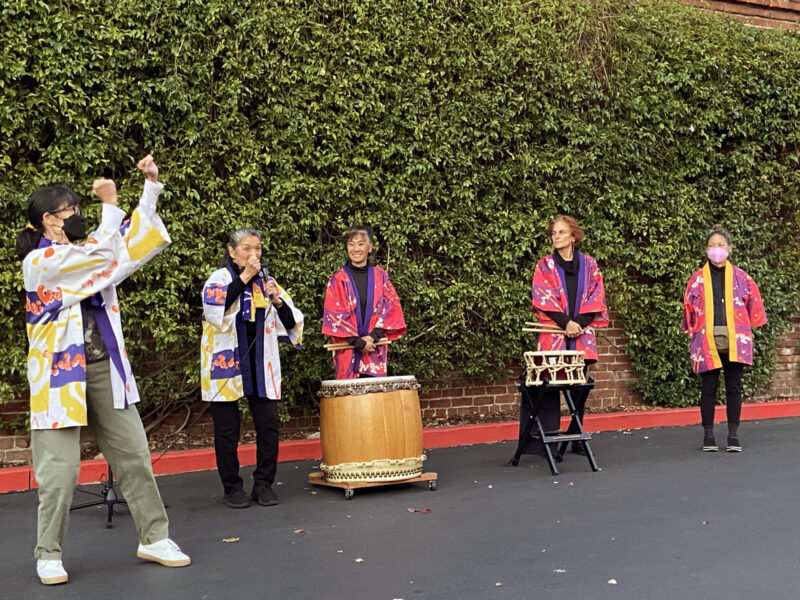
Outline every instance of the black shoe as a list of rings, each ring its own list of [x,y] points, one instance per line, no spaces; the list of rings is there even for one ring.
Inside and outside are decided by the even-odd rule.
[[[259,505],[266,506],[273,506],[279,504],[279,501],[277,496],[270,486],[260,486],[254,488],[250,497],[255,501],[257,501]]]
[[[715,452],[719,450],[717,445],[713,436],[708,436],[703,439],[702,452]]]
[[[737,437],[733,436],[729,436],[727,439],[727,443],[726,452],[742,452],[742,447]]]
[[[247,508],[250,503],[248,498],[242,489],[238,488],[233,490],[229,493],[224,495],[223,499],[223,503],[230,508]]]

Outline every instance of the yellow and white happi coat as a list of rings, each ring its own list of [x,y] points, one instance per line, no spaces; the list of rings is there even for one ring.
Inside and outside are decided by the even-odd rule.
[[[292,312],[297,325],[287,332],[275,309],[266,297],[264,280],[259,276],[240,294],[226,312],[225,307],[228,288],[233,281],[233,273],[226,267],[214,272],[205,283],[203,291],[203,316],[201,350],[201,380],[202,400],[209,401],[233,402],[244,396],[246,391],[243,380],[241,360],[249,360],[246,336],[242,328],[237,328],[237,320],[243,319],[255,322],[258,328],[255,342],[258,364],[251,367],[255,369],[254,379],[260,389],[252,392],[258,396],[276,400],[281,399],[281,370],[278,341],[286,342],[296,349],[301,347],[304,315],[294,305],[290,295],[275,282],[279,296]]]
[[[81,302],[99,293],[96,317],[111,360],[111,385],[115,408],[123,410],[140,399],[125,349],[116,286],[165,248],[171,241],[163,223],[156,213],[157,198],[163,189],[163,184],[146,181],[142,196],[130,219],[122,223],[126,212],[115,206],[103,204],[101,224],[82,245],[52,243],[44,237],[39,248],[29,253],[23,262],[27,329],[29,343],[28,374],[31,407],[30,422],[32,429],[56,429],[87,425],[86,376]]]

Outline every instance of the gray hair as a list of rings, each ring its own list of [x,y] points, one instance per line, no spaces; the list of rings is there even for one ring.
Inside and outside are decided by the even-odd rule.
[[[732,240],[730,235],[726,229],[720,224],[714,224],[709,232],[708,232],[706,240],[707,245],[712,236],[716,235],[720,235],[724,237],[728,246],[732,246]]]
[[[231,233],[228,243],[234,250],[244,238],[253,236],[258,238],[260,242],[262,239],[261,233],[256,229],[248,227],[242,227]]]

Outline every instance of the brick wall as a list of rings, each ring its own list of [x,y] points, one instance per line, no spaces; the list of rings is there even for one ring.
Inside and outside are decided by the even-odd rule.
[[[778,362],[769,392],[754,399],[761,401],[767,400],[790,399],[800,398],[800,319],[794,319],[791,329],[780,338],[776,348]]]
[[[730,15],[740,19],[755,27],[795,29],[800,31],[800,0],[749,0],[727,1],[681,0],[687,4]]]
[[[502,379],[491,384],[456,372],[439,379],[421,382],[420,400],[423,417],[428,424],[462,417],[475,421],[484,418],[513,418],[519,402],[516,379],[523,369],[519,364],[511,364]],[[610,326],[598,338],[599,363],[593,366],[590,372],[595,378],[596,386],[590,396],[588,404],[589,410],[613,410],[642,405],[642,398],[627,386],[634,376],[624,348],[627,341],[622,331],[618,317],[612,314]],[[789,332],[781,337],[777,346],[777,367],[769,393],[753,400],[774,400],[800,398],[800,319],[795,319]],[[10,434],[0,434],[0,467],[30,463],[29,438],[23,430]],[[318,431],[319,421],[316,411],[294,408],[290,413],[291,420],[282,426],[282,433],[291,436],[303,436]],[[208,410],[201,415],[205,404],[198,402],[193,405],[189,425],[183,430],[193,436],[210,436],[213,430]],[[169,435],[181,427],[186,419],[185,412],[169,416],[161,425],[158,431],[159,435]],[[21,414],[27,414],[27,403],[15,403],[4,406],[2,420],[10,422]],[[242,428],[245,436],[251,435],[252,424],[248,423]],[[535,349],[535,336],[530,337],[530,349]]]
[[[20,464],[28,464],[31,458],[30,439],[26,431],[23,429],[11,432],[0,430],[0,466],[14,466]],[[2,406],[2,411],[0,418],[4,424],[18,422],[27,418],[29,411],[28,401],[8,403]]]

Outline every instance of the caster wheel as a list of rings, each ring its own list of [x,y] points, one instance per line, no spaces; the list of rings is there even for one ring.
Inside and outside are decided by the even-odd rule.
[[[351,500],[353,498],[354,494],[354,490],[350,489],[345,489],[347,490],[344,490],[345,499],[347,500]]]
[[[428,482],[429,486],[429,488],[431,491],[435,491],[437,488],[437,484],[436,480],[432,480]]]

